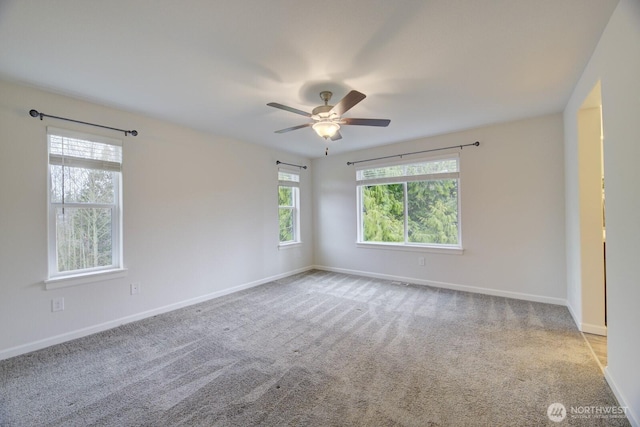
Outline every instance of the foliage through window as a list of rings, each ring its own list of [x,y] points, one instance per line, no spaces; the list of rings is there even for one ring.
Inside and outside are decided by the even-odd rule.
[[[53,277],[121,267],[121,175],[122,153],[121,141],[87,134],[52,128],[48,128],[49,172],[49,276]]]
[[[278,189],[279,213],[279,242],[282,244],[300,242],[299,219],[299,174],[288,170],[280,169],[278,173],[279,184]]]
[[[373,243],[422,246],[460,247],[459,184],[459,157],[435,158],[407,164],[381,166],[358,170],[356,174],[358,197],[358,241],[364,243]]]

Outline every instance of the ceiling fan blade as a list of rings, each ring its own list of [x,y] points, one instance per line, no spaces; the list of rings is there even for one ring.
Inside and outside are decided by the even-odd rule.
[[[384,127],[388,126],[390,123],[390,119],[374,119],[352,118],[345,118],[340,120],[340,124],[349,125],[375,126]]]
[[[342,137],[339,131],[338,131],[330,138],[333,142],[334,141],[342,139]]]
[[[340,116],[357,104],[361,101],[367,97],[364,94],[354,90],[352,90],[343,98],[336,104],[330,112],[330,114],[336,114]]]
[[[267,104],[269,106],[287,111],[307,117],[311,117],[311,114],[298,109],[280,104],[278,103],[272,102]]]
[[[305,123],[307,124],[299,125],[295,126],[279,130],[275,131],[275,133],[280,133],[278,134],[284,133],[295,130],[311,126],[311,123]]]

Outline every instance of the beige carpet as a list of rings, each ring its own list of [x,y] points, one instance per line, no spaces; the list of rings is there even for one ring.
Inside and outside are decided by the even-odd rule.
[[[548,405],[558,402],[567,407],[609,407],[618,405],[588,347],[564,307],[439,289],[319,271],[313,271],[15,358],[0,362],[0,426],[254,426],[452,426],[629,425],[625,418],[575,418],[569,413],[560,425],[547,418]]]

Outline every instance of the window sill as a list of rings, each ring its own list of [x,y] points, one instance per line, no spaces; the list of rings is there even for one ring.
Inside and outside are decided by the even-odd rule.
[[[289,242],[285,243],[280,243],[278,246],[278,250],[282,250],[294,248],[302,246],[302,242]]]
[[[415,252],[432,253],[463,255],[464,249],[460,247],[434,246],[420,246],[392,244],[378,243],[368,243],[356,242],[356,248],[375,249]]]
[[[109,280],[126,276],[128,270],[125,268],[118,268],[116,269],[104,270],[102,271],[63,276],[53,278],[44,280],[45,288],[46,290],[50,290],[86,284],[101,281]]]

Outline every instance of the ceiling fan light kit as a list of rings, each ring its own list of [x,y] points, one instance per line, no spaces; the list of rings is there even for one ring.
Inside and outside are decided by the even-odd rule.
[[[325,140],[329,138],[333,137],[340,128],[339,124],[333,121],[329,120],[322,120],[312,125],[313,130],[321,137],[325,139]]]
[[[366,97],[363,93],[352,90],[334,106],[329,104],[333,92],[328,91],[323,91],[319,94],[324,104],[313,109],[311,113],[306,112],[295,108],[272,102],[266,105],[311,118],[313,122],[275,131],[277,133],[284,133],[310,126],[320,137],[334,141],[341,139],[342,137],[339,131],[342,125],[355,125],[385,127],[389,125],[390,120],[386,119],[368,119],[342,118],[342,115]]]

